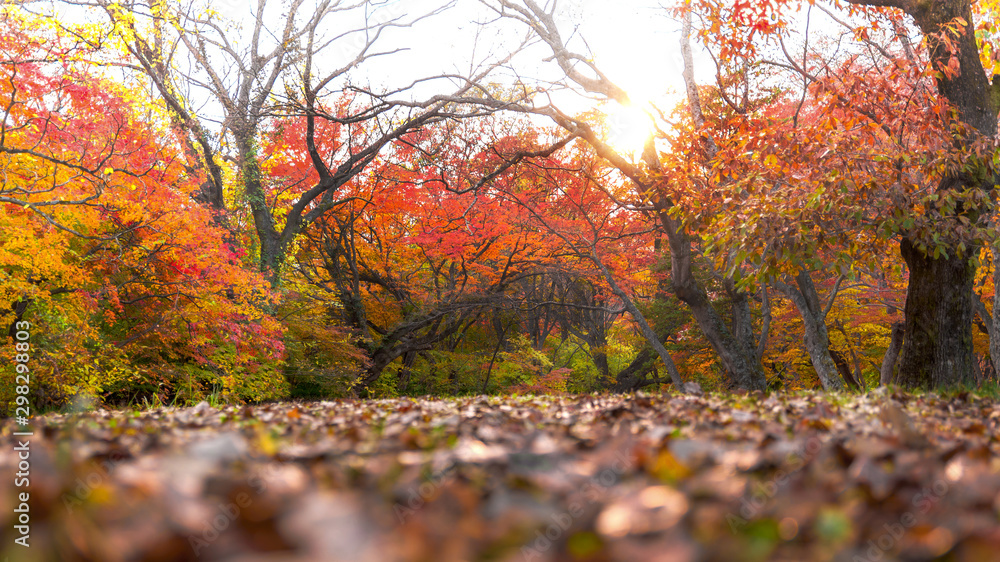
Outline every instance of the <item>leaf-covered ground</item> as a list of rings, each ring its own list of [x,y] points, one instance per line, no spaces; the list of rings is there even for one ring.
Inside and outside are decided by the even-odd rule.
[[[570,560],[590,561],[783,560],[1000,560],[1000,449],[997,440],[1000,404],[976,397],[772,395],[702,396],[666,395],[346,401],[214,409],[207,406],[139,412],[101,411],[36,419],[30,445],[30,548],[14,545],[18,462],[13,422],[4,424],[0,464],[0,515],[4,539],[0,554],[13,560],[341,560],[345,561]]]

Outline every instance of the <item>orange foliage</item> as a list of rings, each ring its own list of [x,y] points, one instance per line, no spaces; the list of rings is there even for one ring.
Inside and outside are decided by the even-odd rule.
[[[0,24],[0,103],[8,109],[3,125],[0,166],[6,179],[0,194],[0,259],[5,271],[0,284],[0,323],[6,328],[14,319],[20,302],[22,317],[34,325],[35,381],[48,389],[51,401],[79,393],[106,394],[143,381],[167,385],[156,391],[167,397],[172,392],[170,378],[163,378],[161,361],[193,366],[208,384],[235,398],[263,398],[280,393],[282,384],[273,371],[282,354],[279,325],[263,311],[270,297],[266,283],[245,269],[208,212],[189,199],[200,178],[190,175],[182,154],[148,111],[155,109],[139,104],[123,87],[100,77],[79,60],[87,53],[75,52],[76,59],[65,56],[66,37],[39,39],[47,33],[38,23],[7,15]]]

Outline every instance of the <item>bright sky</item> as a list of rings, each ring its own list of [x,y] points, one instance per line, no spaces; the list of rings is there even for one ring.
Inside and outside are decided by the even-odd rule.
[[[592,54],[596,65],[613,81],[627,91],[635,104],[631,107],[622,107],[615,103],[608,104],[602,109],[607,113],[611,143],[634,157],[640,152],[651,130],[650,117],[644,112],[645,103],[651,101],[666,109],[682,100],[683,82],[681,75],[683,64],[680,54],[680,26],[662,6],[672,3],[649,0],[620,0],[613,2],[602,0],[563,0],[556,13],[556,22],[564,39],[571,38],[570,48],[581,54]],[[552,54],[542,46],[517,60],[517,66],[534,67],[540,77],[562,78],[562,72],[552,63],[539,63]],[[567,113],[581,112],[593,107],[593,100],[568,94],[553,99]]]
[[[629,152],[639,151],[650,129],[649,120],[642,110],[645,101],[650,101],[667,110],[682,99],[683,85],[681,77],[682,63],[679,50],[679,25],[656,0],[562,0],[556,13],[556,19],[564,38],[573,37],[569,48],[582,54],[592,53],[597,64],[610,78],[625,89],[636,102],[635,107],[624,108],[611,104],[606,107],[613,143]],[[510,20],[500,21],[477,0],[457,0],[456,5],[444,13],[428,19],[409,29],[392,29],[381,44],[382,50],[403,48],[407,51],[369,61],[352,77],[355,81],[370,84],[375,87],[397,88],[413,80],[442,73],[470,74],[470,65],[493,60],[507,53],[527,32],[525,26]],[[554,63],[541,62],[551,54],[545,46],[537,45],[514,60],[513,65],[518,75],[527,80],[559,80],[563,74]],[[441,6],[441,0],[388,0],[372,15],[375,22],[427,13]],[[211,9],[236,21],[249,21],[256,3],[249,0],[210,0]],[[321,63],[331,69],[354,57],[360,46],[358,34],[340,40]],[[567,92],[553,98],[566,113],[582,112],[595,106],[593,100]],[[339,14],[328,22],[343,29],[327,31],[332,35],[361,23]],[[711,79],[711,74],[698,74],[697,69],[712,70],[711,59],[701,59],[696,48],[696,78],[701,83]],[[451,89],[438,83],[425,85],[412,94],[418,98]],[[267,19],[280,26],[282,2],[269,0],[269,9],[277,10]],[[515,80],[510,72],[494,80]],[[245,43],[237,34],[233,43]],[[479,23],[491,20],[491,24],[484,27]]]
[[[649,117],[640,109],[645,101],[654,101],[666,109],[681,100],[683,88],[681,73],[683,64],[679,52],[679,25],[655,0],[562,0],[556,13],[556,21],[564,38],[573,37],[570,47],[581,54],[593,53],[596,63],[611,79],[624,88],[636,102],[636,107],[623,108],[611,103],[607,108],[613,143],[631,152],[639,151],[650,131]],[[383,47],[406,47],[407,51],[367,63],[357,79],[389,87],[442,72],[470,73],[470,64],[496,59],[509,52],[526,35],[527,27],[511,20],[495,21],[495,15],[476,0],[459,0],[455,7],[410,29],[395,29]],[[559,80],[563,75],[555,63],[542,61],[551,55],[546,46],[538,45],[514,59],[513,66],[522,79]],[[383,21],[399,15],[411,16],[424,13],[440,5],[436,0],[395,0],[375,16]],[[554,100],[567,114],[585,111],[595,106],[593,100],[567,92],[555,95]],[[439,84],[423,88],[427,95],[440,92]],[[508,80],[513,83],[515,76],[507,72],[495,78]],[[484,27],[479,22],[492,22]]]
[[[609,141],[621,151],[637,157],[651,131],[650,119],[643,108],[647,102],[653,102],[666,109],[680,101],[683,88],[679,25],[658,3],[645,0],[624,0],[617,2],[605,2],[597,0],[576,0],[576,10],[568,10],[565,16],[566,27],[571,29],[578,24],[579,36],[593,54],[596,65],[613,81],[626,90],[635,104],[631,107],[622,107],[615,103],[606,106],[610,134]]]
[[[596,63],[613,80],[626,89],[634,99],[647,101],[660,98],[665,92],[682,91],[681,74],[683,67],[679,49],[679,23],[671,19],[665,10],[644,0],[629,0],[618,3],[602,2],[590,0],[581,27],[581,34],[594,51]]]
[[[562,0],[556,15],[562,34],[567,38],[578,27],[572,48],[582,53],[592,49],[598,64],[611,78],[630,91],[631,95],[645,100],[652,99],[680,85],[679,24],[669,19],[663,9],[650,0],[620,0],[613,2],[598,0]],[[479,62],[486,57],[506,53],[525,33],[525,27],[513,21],[494,22],[484,29],[476,23],[493,19],[492,14],[476,0],[460,0],[454,8],[409,30],[395,30],[388,45],[408,47],[409,53],[388,57],[381,63],[368,68],[369,74],[383,74],[394,82],[429,75],[439,70],[467,71],[472,60]],[[540,46],[518,58],[515,64],[520,72],[539,73],[541,78],[557,78],[561,75],[553,64],[543,65],[539,62],[550,54]],[[399,14],[412,15],[422,13],[441,3],[427,0],[397,0],[381,10],[383,19]],[[369,76],[375,82],[379,76]]]

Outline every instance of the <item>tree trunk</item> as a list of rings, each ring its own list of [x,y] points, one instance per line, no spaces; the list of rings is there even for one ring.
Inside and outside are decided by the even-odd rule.
[[[402,353],[388,347],[380,347],[369,353],[370,357],[370,361],[369,365],[362,376],[358,384],[358,389],[366,389],[380,377],[384,369]]]
[[[589,336],[586,341],[590,350],[591,358],[598,371],[599,380],[602,387],[608,387],[613,381],[610,372],[610,367],[607,352],[607,333],[602,329],[599,331],[595,330],[587,334]]]
[[[417,352],[432,349],[432,344],[422,340],[418,343],[406,342],[399,342],[399,338],[390,337],[391,341],[383,343],[369,352],[370,360],[369,366],[362,375],[357,384],[357,388],[366,389],[378,379],[386,368],[397,358],[404,357],[404,364],[399,371],[410,368],[406,365],[405,356],[412,353],[415,357]]]
[[[612,392],[617,393],[626,393],[637,389],[645,378],[646,373],[651,370],[656,357],[655,353],[650,346],[644,346],[640,350],[636,358],[617,375],[614,384],[608,389]]]
[[[681,388],[682,381],[680,374],[667,350],[649,325],[644,316],[631,299],[618,285],[613,276],[593,249],[591,253],[591,259],[604,275],[613,293],[621,299],[626,309],[637,323],[641,332],[649,345],[654,349],[664,364],[675,387]]]
[[[906,336],[902,348],[897,383],[904,388],[935,388],[962,383],[971,384],[974,379],[972,363],[973,359],[972,330],[974,310],[971,298],[975,270],[967,258],[955,254],[935,259],[915,249],[905,237],[900,244],[900,250],[910,272],[904,311],[904,332]]]
[[[974,311],[971,299],[973,292],[974,266],[953,247],[949,248],[948,257],[935,258],[921,254],[905,236],[901,243],[901,253],[910,270],[905,310],[904,341],[897,380],[904,387],[939,387],[962,383],[970,383],[974,380],[972,326]],[[937,80],[938,92],[956,107],[963,122],[972,126],[983,136],[994,137],[997,126],[996,109],[993,104],[989,83],[981,63],[972,25],[971,3],[953,0],[948,2],[905,2],[904,10],[910,14],[927,37],[930,45],[932,63],[939,68],[946,66],[953,55],[947,43],[934,37],[946,25],[961,17],[969,24],[955,40],[959,70],[954,76],[943,74]],[[963,177],[945,177],[938,188],[939,192],[954,190],[957,194],[966,188],[989,188],[988,184],[977,186]]]
[[[410,351],[403,354],[402,366],[400,368],[398,374],[398,390],[401,392],[406,392],[412,371],[412,367],[417,356],[417,352]]]
[[[767,344],[772,317],[771,310],[771,304],[766,283],[761,286],[761,308],[762,324],[759,338],[757,343],[756,356],[756,361],[761,362],[765,353]]]
[[[860,385],[851,372],[850,366],[842,354],[833,348],[829,348],[829,356],[831,357],[844,380],[852,388],[860,390]],[[858,374],[860,377],[860,370]]]
[[[281,234],[277,231],[271,211],[267,204],[258,157],[252,132],[235,131],[237,136],[243,187],[247,197],[259,242],[260,271],[268,278],[273,288],[280,284],[280,269],[285,257],[285,246]]]
[[[694,318],[718,355],[733,386],[749,390],[765,390],[767,385],[765,373],[757,356],[752,334],[747,339],[745,331],[750,329],[748,320],[741,319],[743,311],[739,306],[734,307],[735,327],[742,332],[736,335],[728,329],[709,299],[704,289],[693,276],[692,261],[692,241],[687,235],[681,222],[668,216],[669,202],[656,195],[654,203],[670,244],[673,287],[677,296],[690,307]],[[701,128],[704,124],[700,98],[694,76],[690,38],[692,27],[691,11],[687,10],[684,17],[680,47],[684,65],[682,74],[684,79],[689,108],[696,127]],[[653,142],[648,142],[643,155],[644,162],[656,171],[660,166]],[[713,159],[718,149],[711,137],[707,135],[702,138],[708,160]]]
[[[825,323],[813,321],[804,321],[805,329],[803,341],[809,355],[814,368],[817,372],[824,390],[842,390],[844,387],[842,378],[830,354],[829,347],[829,338]]]
[[[894,371],[895,366],[902,346],[904,334],[904,323],[897,322],[892,324],[891,333],[890,345],[883,358],[880,370],[880,385],[884,386],[891,383],[895,382]]]
[[[31,299],[23,298],[11,304],[11,308],[14,313],[14,318],[10,324],[7,332],[9,338],[14,339],[17,331],[17,323],[22,321],[23,317],[27,310],[31,302]]]
[[[785,283],[775,282],[775,287],[789,298],[796,307],[803,321],[804,332],[803,342],[815,370],[824,390],[843,390],[843,380],[849,380],[849,376],[842,379],[841,373],[831,354],[829,336],[826,321],[827,309],[821,307],[820,301],[810,274],[806,271],[802,271],[796,277],[797,288]],[[837,288],[830,297],[830,302],[836,295]]]
[[[735,281],[728,277],[725,281],[725,287],[727,294],[730,298],[730,308],[732,316],[732,332],[734,336],[744,349],[753,351],[756,358],[757,343],[753,329],[749,295],[736,287]]]
[[[693,272],[691,239],[683,231],[679,222],[669,217],[665,210],[661,210],[658,215],[666,232],[670,246],[671,268],[671,279],[675,295],[691,309],[692,315],[717,354],[732,384],[737,387],[749,390],[766,390],[766,379],[761,364],[756,358],[756,347],[747,349],[739,339],[734,336],[713,306],[701,284],[694,277]]]
[[[281,267],[284,262],[285,254],[285,248],[278,236],[273,233],[260,233],[260,270],[270,282],[272,287],[276,288],[280,285],[281,277]]]

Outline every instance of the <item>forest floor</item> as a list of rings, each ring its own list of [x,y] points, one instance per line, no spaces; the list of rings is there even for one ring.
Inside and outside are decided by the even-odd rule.
[[[339,401],[214,408],[205,403],[191,408],[52,414],[33,420],[33,437],[12,436],[17,427],[8,419],[0,435],[0,556],[11,560],[101,560],[501,561],[890,560],[1000,560],[1000,403],[968,394],[945,396],[884,393],[864,395],[783,394],[494,397]],[[18,487],[19,454],[27,450],[30,486]],[[13,542],[29,531],[29,548]],[[26,512],[28,527],[15,527]]]

